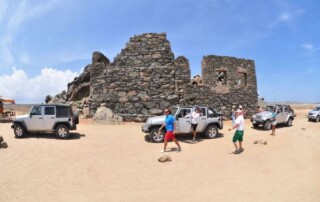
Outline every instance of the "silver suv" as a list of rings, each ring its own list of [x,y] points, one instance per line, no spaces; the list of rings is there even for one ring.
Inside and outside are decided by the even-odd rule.
[[[207,138],[214,138],[218,135],[219,129],[223,129],[223,120],[221,115],[211,108],[203,107],[199,107],[201,112],[200,115],[200,120],[198,121],[197,132],[200,133],[204,133]],[[188,134],[192,132],[191,127],[191,118],[190,114],[195,110],[195,107],[185,107],[175,106],[171,108],[172,110],[172,114],[176,119],[176,125],[177,127],[175,132],[178,134]],[[141,126],[142,132],[149,134],[150,140],[153,142],[163,142],[165,134],[165,130],[159,131],[158,130],[164,122],[165,118],[165,114],[161,116],[149,117],[145,124]]]
[[[320,120],[320,106],[315,107],[312,111],[309,112],[308,116],[308,120],[310,121],[315,120],[313,121],[319,122]]]
[[[272,112],[276,109],[277,114],[276,118],[277,124],[285,124],[288,126],[292,126],[292,121],[294,120],[295,114],[291,107],[288,105],[268,105],[264,111],[253,115],[251,119],[254,129],[255,128],[259,127],[259,125],[262,125],[265,130],[270,130],[271,128],[271,124]]]
[[[30,132],[54,132],[58,138],[65,139],[69,138],[69,130],[76,130],[76,126],[79,122],[78,116],[73,114],[71,106],[66,104],[41,104],[32,106],[30,113],[25,115],[17,116],[10,127],[14,130],[15,137],[20,138],[24,136]]]

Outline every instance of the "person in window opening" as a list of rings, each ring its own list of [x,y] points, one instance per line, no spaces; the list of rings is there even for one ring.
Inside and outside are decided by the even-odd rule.
[[[191,125],[193,132],[193,138],[192,142],[194,142],[196,137],[196,129],[198,124],[198,120],[200,116],[200,108],[198,107],[197,106],[193,112],[192,111],[191,118]]]
[[[166,152],[166,148],[168,143],[168,141],[173,140],[178,147],[178,150],[176,151],[180,152],[181,151],[181,147],[174,134],[176,132],[174,132],[176,128],[176,124],[174,116],[172,114],[171,110],[168,108],[167,107],[164,111],[164,113],[166,116],[165,121],[161,127],[160,127],[158,131],[160,132],[164,126],[165,128],[166,126],[166,133],[164,139],[164,148],[160,151],[161,153]]]
[[[275,130],[277,122],[276,119],[277,113],[276,108],[274,108],[271,118],[272,124],[271,122],[272,126],[272,133],[269,135],[275,136]]]
[[[219,74],[217,78],[217,81],[221,84],[223,84],[225,80],[225,75],[223,71],[219,72]]]

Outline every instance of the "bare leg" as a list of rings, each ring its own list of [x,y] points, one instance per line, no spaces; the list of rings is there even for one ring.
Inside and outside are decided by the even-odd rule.
[[[173,140],[178,147],[180,151],[181,149],[181,147],[179,143],[175,137]]]
[[[238,147],[236,142],[234,142],[235,149],[238,150]]]
[[[196,135],[196,130],[194,130],[193,133],[193,141],[195,141]]]
[[[165,153],[166,149],[168,142],[167,140],[164,140],[164,150],[163,150]]]

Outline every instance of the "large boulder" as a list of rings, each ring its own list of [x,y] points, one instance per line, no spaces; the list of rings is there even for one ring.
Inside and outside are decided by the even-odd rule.
[[[111,125],[118,125],[123,124],[123,118],[120,116],[113,113],[111,109],[104,107],[99,107],[93,117],[93,119],[95,123]]]

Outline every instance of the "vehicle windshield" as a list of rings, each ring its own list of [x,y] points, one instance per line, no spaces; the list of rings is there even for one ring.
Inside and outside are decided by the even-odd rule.
[[[276,107],[277,106],[267,106],[265,110],[266,111],[273,112]]]
[[[178,109],[177,107],[172,107],[172,115],[175,115]]]
[[[320,111],[320,106],[316,107],[312,110],[315,111]]]

